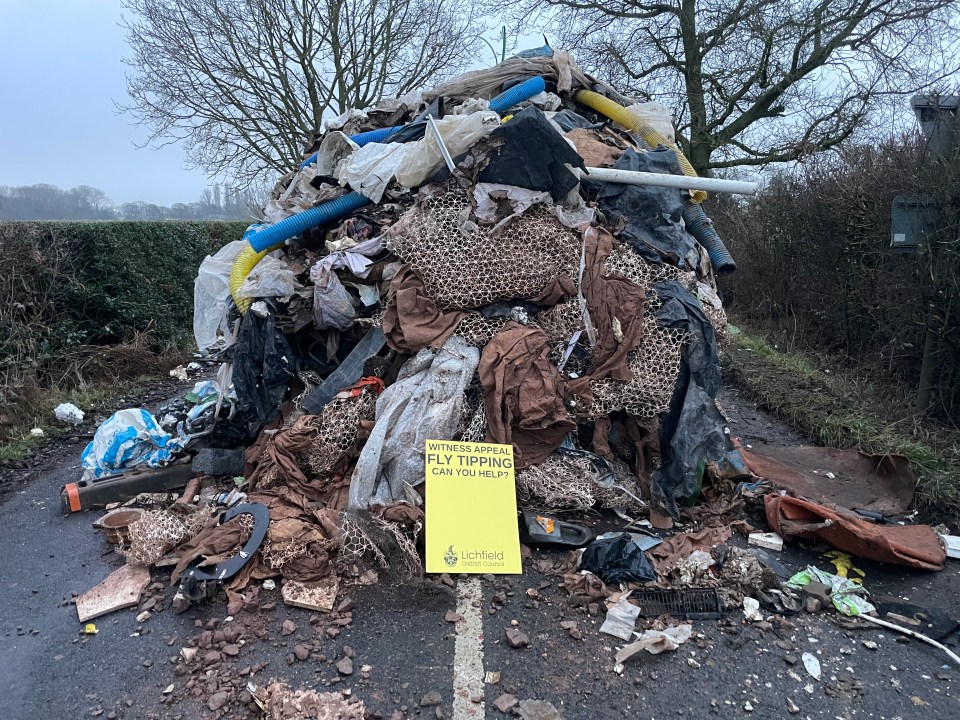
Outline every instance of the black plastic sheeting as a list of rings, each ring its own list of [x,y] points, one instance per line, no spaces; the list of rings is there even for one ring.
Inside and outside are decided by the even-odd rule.
[[[642,256],[651,262],[672,264],[684,270],[694,269],[699,258],[694,238],[685,230],[682,218],[684,202],[682,191],[674,188],[626,185],[602,182],[597,198],[599,207],[611,227],[623,226],[617,237],[628,243]],[[627,149],[614,165],[614,169],[683,175],[675,151],[662,147],[640,153],[631,148]]]
[[[289,382],[297,376],[298,360],[284,334],[277,326],[272,311],[264,319],[249,310],[242,320],[233,359],[233,380],[240,408],[252,410],[261,422],[270,423],[278,413]]]
[[[647,582],[657,579],[651,562],[637,544],[633,541],[628,533],[621,533],[614,537],[595,540],[584,549],[581,561],[581,568],[589,571],[608,584],[616,584],[632,582]]]
[[[662,327],[683,329],[689,335],[683,346],[678,378],[668,411],[661,418],[660,438],[661,466],[652,477],[651,498],[653,509],[678,518],[677,499],[689,497],[696,491],[701,471],[707,462],[721,462],[733,446],[726,432],[726,421],[714,402],[722,384],[715,333],[698,300],[676,280],[654,284],[654,291],[663,303],[656,313],[658,322]]]
[[[539,109],[531,105],[515,115],[491,133],[490,140],[495,147],[490,154],[488,164],[479,175],[480,182],[507,184],[538,191],[549,191],[554,201],[559,203],[580,181],[565,165],[570,165],[581,169],[585,168],[583,159],[551,124]]]

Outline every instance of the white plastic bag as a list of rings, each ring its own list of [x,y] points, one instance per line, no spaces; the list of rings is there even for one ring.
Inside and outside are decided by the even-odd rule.
[[[291,296],[296,290],[302,287],[296,280],[295,274],[285,262],[268,254],[253,268],[237,291],[237,296],[243,298],[253,298],[274,297],[283,298]]]
[[[194,296],[194,315],[193,330],[198,350],[202,353],[225,346],[224,337],[230,334],[227,318],[230,296],[229,282],[232,265],[241,251],[248,243],[243,240],[238,240],[227,244],[215,254],[204,259],[200,266],[195,283]]]
[[[665,106],[657,102],[649,102],[645,103],[638,103],[628,107],[627,111],[637,118],[645,122],[665,137],[672,143],[676,143],[672,112]]]
[[[375,203],[379,203],[389,183],[395,178],[400,185],[409,188],[419,187],[443,162],[443,157],[432,130],[428,126],[424,138],[411,143],[370,143],[361,148],[340,165],[339,182],[361,193]],[[499,116],[495,113],[486,111],[464,116],[453,115],[435,121],[444,143],[452,157],[462,154],[479,140],[488,135],[499,125]]]
[[[55,417],[62,422],[65,422],[77,426],[83,422],[84,416],[84,412],[75,405],[71,403],[61,403],[54,410]]]
[[[121,472],[125,469],[143,464],[153,467],[158,467],[172,460],[182,449],[181,442],[162,429],[157,421],[148,411],[141,409],[125,409],[115,413],[98,428],[93,439],[82,452],[81,459],[85,479],[97,478]]]

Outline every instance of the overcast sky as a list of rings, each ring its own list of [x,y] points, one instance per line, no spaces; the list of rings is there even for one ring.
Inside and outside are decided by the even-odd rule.
[[[140,200],[163,205],[196,201],[207,184],[202,172],[186,170],[183,152],[177,145],[160,149],[138,148],[147,139],[147,131],[132,124],[130,116],[117,114],[115,103],[127,102],[123,59],[128,53],[121,26],[120,0],[0,0],[0,26],[4,40],[0,44],[0,95],[5,106],[0,111],[0,185],[54,184],[67,188],[83,184],[101,188],[116,203]]]

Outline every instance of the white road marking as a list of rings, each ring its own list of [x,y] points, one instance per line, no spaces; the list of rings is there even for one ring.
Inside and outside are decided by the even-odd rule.
[[[476,720],[485,718],[483,651],[482,602],[482,589],[479,577],[458,580],[457,605],[457,613],[463,618],[456,623],[456,632],[453,669],[453,720]],[[471,700],[476,697],[480,697],[481,701],[476,703]]]

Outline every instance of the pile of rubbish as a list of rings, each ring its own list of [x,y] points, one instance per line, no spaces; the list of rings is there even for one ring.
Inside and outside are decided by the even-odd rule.
[[[373,583],[380,573],[421,574],[425,440],[485,441],[513,446],[519,507],[538,513],[610,508],[628,523],[628,533],[595,539],[563,576],[571,594],[611,597],[617,586],[634,583],[659,588],[698,588],[727,608],[761,592],[772,607],[793,603],[790,587],[747,550],[730,545],[731,529],[751,535],[744,508],[760,509],[776,534],[764,547],[790,537],[817,539],[865,557],[927,569],[942,569],[946,552],[931,528],[874,524],[851,512],[870,503],[824,496],[782,458],[760,457],[737,445],[715,400],[721,385],[718,352],[729,331],[714,279],[736,267],[702,208],[707,189],[749,193],[748,184],[697,177],[675,143],[670,114],[655,103],[638,103],[584,73],[567,53],[544,48],[366,110],[351,110],[325,123],[299,165],[277,183],[260,222],[202,263],[196,281],[194,331],[200,352],[221,363],[215,380],[201,380],[183,402],[160,411],[122,410],[104,423],[83,455],[86,479],[65,491],[64,507],[77,510],[106,487],[138,507],[115,523],[118,545],[131,564],[172,566],[182,607],[225,587],[233,610],[249,600],[249,583],[282,578],[285,601],[319,610],[333,606],[339,582]],[[680,521],[690,531],[654,539],[642,526],[665,529]],[[660,633],[633,650],[686,639]],[[673,607],[684,598],[663,596],[652,607]],[[909,487],[899,467],[882,475]],[[536,542],[536,519],[523,536]]]

